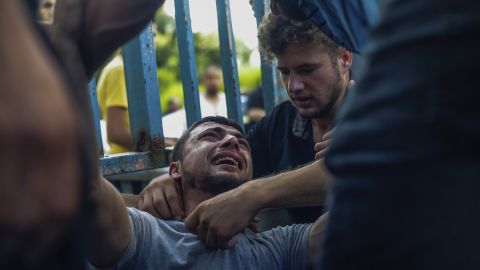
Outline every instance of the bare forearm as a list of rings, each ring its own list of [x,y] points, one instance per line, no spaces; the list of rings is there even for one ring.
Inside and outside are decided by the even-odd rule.
[[[296,207],[303,206],[320,205],[325,203],[327,186],[330,181],[331,177],[324,165],[323,160],[319,160],[304,167],[273,176],[252,181],[246,184],[246,188],[255,195],[256,199],[261,198],[261,208],[276,207]]]
[[[321,239],[324,235],[327,223],[328,217],[328,213],[325,213],[316,220],[312,226],[312,227],[309,234],[309,252],[310,258],[312,261],[313,264],[315,259],[319,252],[319,244],[321,241]]]
[[[95,211],[90,234],[90,251],[89,258],[92,263],[97,266],[104,267],[112,266],[121,255],[127,246],[130,238],[130,226],[126,207],[120,195],[112,185],[106,180],[101,178],[91,195],[95,205]]]
[[[131,149],[133,148],[132,143],[132,141],[130,131],[127,127],[122,127],[122,129],[120,130],[116,130],[112,136],[109,136],[109,140],[112,142],[122,146],[126,148]]]

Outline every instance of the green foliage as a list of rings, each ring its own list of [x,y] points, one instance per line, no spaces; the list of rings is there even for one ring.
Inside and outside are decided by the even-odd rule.
[[[240,69],[239,70],[239,81],[241,88],[243,92],[249,92],[253,90],[258,87],[261,83],[261,71],[260,67],[245,67]]]
[[[155,17],[155,24],[157,28],[157,33],[155,37],[156,54],[156,58],[158,69],[157,73],[160,87],[161,105],[164,112],[168,101],[173,95],[181,98],[183,104],[183,93],[180,72],[180,65],[178,45],[175,26],[175,20],[162,10],[159,10]],[[194,33],[194,49],[196,57],[197,69],[200,82],[200,75],[203,74],[205,68],[210,65],[216,65],[221,66],[221,59],[218,33]],[[249,65],[249,59],[252,52],[241,40],[236,40],[236,47],[237,59],[239,66],[239,71],[240,87],[246,91],[253,89],[259,85],[260,79],[260,69]],[[204,88],[200,86],[200,92]]]

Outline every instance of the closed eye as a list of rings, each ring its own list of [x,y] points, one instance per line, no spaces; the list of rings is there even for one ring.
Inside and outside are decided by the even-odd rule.
[[[219,139],[219,135],[217,133],[213,132],[208,132],[201,134],[199,137],[200,140],[204,139],[211,140],[215,140],[213,139],[217,140]]]
[[[278,68],[278,69],[281,74],[281,75],[286,76],[284,75],[289,75],[290,73],[291,72],[287,69],[282,68]]]

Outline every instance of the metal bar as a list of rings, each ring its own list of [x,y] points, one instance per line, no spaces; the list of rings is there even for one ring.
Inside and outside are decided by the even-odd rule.
[[[122,51],[124,62],[124,68],[127,88],[128,108],[130,118],[132,139],[135,151],[158,151],[164,149],[164,141],[161,117],[162,117],[159,93],[159,88],[157,76],[157,71],[155,49],[152,30],[150,24],[139,35],[123,46]]]
[[[194,48],[194,40],[191,27],[191,23],[189,7],[189,0],[175,0],[175,16],[178,44],[179,48],[181,76],[183,86],[184,100],[186,114],[187,126],[189,126],[201,118],[201,112],[199,98],[198,86],[197,69]]]
[[[241,108],[240,91],[238,76],[238,71],[236,59],[235,41],[232,28],[229,0],[216,0],[218,27],[222,63],[222,67],[226,97],[227,105],[228,117],[236,122],[243,127],[243,113]]]
[[[278,84],[276,74],[276,63],[268,63],[265,59],[264,55],[260,52],[261,63],[262,85],[262,92],[263,98],[264,108],[267,113],[271,112],[277,103],[279,102],[278,97]],[[260,24],[265,14],[269,14],[269,0],[254,0],[254,11],[257,23],[257,27]]]
[[[168,164],[167,152],[142,152],[140,153],[130,153],[108,156],[100,160],[100,173],[104,176],[108,176],[132,172],[151,169],[163,167],[167,166]]]
[[[92,110],[92,115],[93,115],[96,132],[97,145],[100,157],[104,157],[104,151],[103,147],[101,130],[100,123],[100,114],[98,102],[97,97],[96,85],[96,81],[93,77],[89,82],[88,84],[90,103]]]

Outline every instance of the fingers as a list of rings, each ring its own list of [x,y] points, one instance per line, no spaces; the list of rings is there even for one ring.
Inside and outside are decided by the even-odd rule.
[[[328,141],[323,141],[315,144],[314,149],[316,153],[317,153],[326,149],[327,149],[327,148],[330,143],[329,139]]]
[[[208,248],[213,249],[218,248],[218,246],[220,243],[216,241],[218,240],[216,235],[213,231],[209,230],[207,230],[205,234],[204,233],[205,237],[204,239],[200,238],[203,241]],[[198,236],[200,237],[200,235]]]
[[[194,209],[192,213],[186,218],[185,223],[186,228],[192,232],[193,233],[198,235],[199,233],[199,227],[198,213],[197,209]]]
[[[333,129],[324,134],[325,135],[321,138],[324,140],[320,142],[315,144],[314,149],[315,153],[315,158],[316,160],[324,158],[326,154],[328,147],[334,134],[334,130],[336,129]]]
[[[328,149],[325,149],[321,151],[316,153],[315,155],[315,159],[317,160],[325,158],[326,152],[327,152],[326,150]]]
[[[172,219],[181,220],[184,216],[182,199],[176,183],[166,175],[155,179],[140,193],[139,209],[149,213],[158,218],[167,220]]]
[[[201,222],[199,219],[199,212],[197,208],[189,215],[185,221],[185,225],[192,233],[196,234],[201,241],[205,243],[208,248],[213,249],[221,248],[222,249],[227,249],[233,247],[237,242],[233,239],[225,238],[220,236],[217,229],[213,226],[206,222]]]
[[[335,129],[331,129],[331,130],[324,134],[323,139],[324,141],[329,140],[333,137],[333,134]]]
[[[257,222],[252,221],[251,223],[250,221],[248,228],[255,233],[259,233],[260,231],[260,230],[259,226]]]

